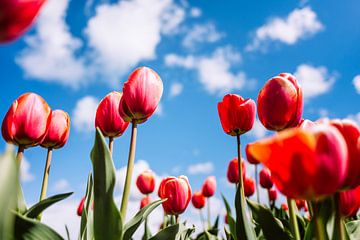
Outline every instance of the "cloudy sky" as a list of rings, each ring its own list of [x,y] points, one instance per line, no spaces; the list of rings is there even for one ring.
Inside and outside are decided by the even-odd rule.
[[[219,201],[221,191],[231,199],[234,189],[225,182],[226,165],[236,154],[236,140],[224,134],[219,123],[216,106],[224,94],[233,93],[256,99],[259,90],[266,80],[282,71],[295,74],[303,87],[305,100],[304,117],[314,120],[321,117],[350,117],[360,122],[359,102],[360,86],[360,30],[357,24],[359,3],[355,0],[349,0],[344,4],[331,0],[325,4],[320,1],[232,1],[180,0],[136,0],[128,1],[92,0],[82,1],[60,0],[48,0],[36,23],[24,37],[14,43],[0,46],[0,58],[2,90],[0,109],[0,115],[4,116],[11,102],[24,92],[33,91],[43,96],[53,109],[63,109],[71,114],[72,122],[69,142],[63,149],[54,151],[48,195],[69,191],[75,192],[71,198],[63,203],[50,209],[43,219],[64,234],[64,221],[68,224],[74,237],[77,233],[78,220],[75,214],[77,203],[84,193],[86,179],[91,167],[89,155],[94,135],[94,113],[99,100],[112,90],[121,91],[123,82],[134,68],[143,65],[149,66],[158,72],[164,83],[164,93],[158,110],[154,116],[145,123],[139,126],[136,173],[148,168],[154,169],[159,178],[166,175],[187,175],[194,191],[198,189],[207,175],[217,176],[219,190],[214,203]],[[40,148],[34,148],[26,151],[22,169],[22,180],[27,201],[32,204],[38,200],[46,151]],[[116,195],[119,203],[130,136],[129,132],[115,141],[114,158],[119,178]],[[253,130],[242,138],[244,145],[268,134],[257,121]],[[139,192],[134,188],[131,197],[134,210],[138,208]],[[198,213],[190,208],[185,215],[198,223]],[[155,216],[153,224],[155,229],[160,222]],[[5,148],[5,142],[0,140],[0,151]],[[249,175],[253,172],[252,166],[248,166]],[[219,207],[215,212],[222,213],[223,209]]]

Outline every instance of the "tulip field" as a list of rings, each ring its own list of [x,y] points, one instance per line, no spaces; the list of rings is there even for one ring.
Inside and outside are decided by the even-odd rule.
[[[236,193],[233,200],[221,194],[225,214],[212,217],[212,198],[223,191],[219,185],[219,180],[214,176],[206,176],[201,188],[194,189],[185,172],[175,176],[164,176],[157,187],[155,173],[150,169],[134,175],[138,135],[142,130],[139,126],[146,123],[151,127],[152,122],[147,122],[155,113],[163,96],[164,88],[161,72],[146,66],[139,66],[133,70],[121,87],[108,93],[98,104],[94,121],[93,147],[88,149],[92,166],[77,209],[72,210],[79,218],[78,240],[85,240],[222,240],[360,240],[360,127],[354,120],[323,118],[313,121],[303,118],[304,104],[304,90],[295,76],[289,73],[280,73],[275,76],[266,76],[266,83],[259,87],[257,99],[233,93],[226,93],[221,96],[222,100],[209,108],[217,109],[218,124],[227,141],[232,144],[234,158],[222,164],[227,173],[224,178]],[[52,157],[67,144],[70,134],[70,115],[65,111],[52,109],[43,96],[33,92],[25,92],[17,96],[13,95],[12,103],[2,118],[1,133],[7,148],[0,156],[0,240],[55,240],[70,239],[70,235],[63,236],[43,221],[43,214],[72,195],[72,192],[53,195],[48,194],[48,189]],[[21,37],[31,25],[45,1],[0,1],[0,44],[10,43]],[[31,205],[25,204],[24,187],[20,180],[20,170],[29,149],[34,147],[46,149],[43,175],[41,181],[39,201]],[[119,143],[115,140],[126,132],[131,133],[126,165],[126,175],[120,201],[114,198],[116,178],[116,171],[113,153]],[[241,140],[253,130],[256,116],[267,130],[272,131],[271,135],[246,144]],[[143,195],[136,214],[128,217],[132,181],[136,183],[136,188]],[[183,219],[190,204],[199,211],[200,224]],[[162,222],[155,231],[149,228],[151,217],[160,208]],[[259,188],[265,189],[267,203],[261,202]],[[254,178],[248,173],[247,164],[255,168]],[[276,205],[281,195],[286,200]],[[19,14],[18,22],[12,19]]]

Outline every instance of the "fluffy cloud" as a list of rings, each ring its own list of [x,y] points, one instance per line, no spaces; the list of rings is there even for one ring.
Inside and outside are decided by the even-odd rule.
[[[359,95],[360,93],[360,75],[356,75],[353,79],[353,83],[356,90]]]
[[[200,17],[202,14],[202,13],[201,9],[196,7],[192,7],[190,10],[190,16],[194,18]]]
[[[212,43],[217,41],[220,40],[223,35],[223,34],[218,32],[214,24],[210,23],[206,23],[208,24],[197,24],[188,30],[182,42],[183,46],[187,47],[188,48],[194,48],[197,44],[208,43]]]
[[[201,174],[209,174],[213,172],[214,170],[214,166],[212,162],[202,162],[204,163],[200,163],[194,164],[189,166],[187,170],[188,174],[192,175]]]
[[[332,73],[330,74],[326,67],[322,66],[316,67],[306,64],[300,64],[297,68],[294,74],[299,81],[301,85],[303,90],[304,98],[307,99],[321,95],[326,93],[330,91],[336,79],[336,74]]]
[[[249,133],[251,135],[256,139],[260,139],[266,136],[267,132],[268,132],[265,127],[264,127],[260,121],[261,120],[256,119],[254,123],[253,127]]]
[[[309,7],[304,7],[306,8],[296,9],[289,13],[289,15],[285,18],[276,17],[270,20],[264,25],[258,28],[255,32],[255,36],[253,40],[246,48],[246,50],[251,51],[259,49],[264,49],[269,41],[278,41],[286,44],[291,45],[295,44],[298,40],[311,36],[323,29],[323,25],[318,19],[316,13]]]
[[[20,173],[21,181],[24,182],[30,182],[34,180],[35,178],[35,176],[30,172],[30,168],[31,166],[27,159],[24,157],[22,160],[22,162],[20,168]]]
[[[82,59],[76,57],[76,52],[82,45],[81,40],[72,36],[65,21],[66,13],[69,4],[69,0],[49,0],[45,5],[39,16],[35,27],[36,31],[35,35],[24,38],[27,46],[17,57],[16,61],[23,69],[26,76],[30,78],[48,82],[57,82],[70,87],[77,87],[82,84],[85,78],[85,67]]]
[[[96,110],[99,102],[99,100],[91,96],[86,96],[78,100],[72,114],[72,122],[75,128],[76,129],[80,132],[90,132],[94,129],[95,119]]]
[[[61,179],[57,181],[53,184],[51,191],[52,190],[54,192],[66,192],[71,190],[70,183],[65,179]]]
[[[359,125],[360,125],[360,111],[359,113],[351,115],[348,116],[348,118],[352,119],[354,121]]]
[[[181,94],[183,90],[183,86],[182,84],[178,82],[175,82],[171,84],[170,88],[169,97],[172,98],[173,98]]]

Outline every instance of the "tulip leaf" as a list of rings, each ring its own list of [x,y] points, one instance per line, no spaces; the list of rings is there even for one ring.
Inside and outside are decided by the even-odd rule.
[[[132,236],[140,225],[156,207],[157,207],[165,200],[158,200],[149,204],[140,210],[129,222],[124,225],[123,234],[123,240],[130,240]]]
[[[194,227],[190,228],[187,228],[184,223],[180,223],[178,224],[172,225],[163,229],[160,231],[154,236],[149,239],[150,240],[170,240],[168,239],[175,240],[181,240],[188,239],[193,232],[195,231]]]
[[[248,199],[247,201],[252,212],[252,215],[254,220],[259,226],[262,230],[263,236],[264,234],[265,239],[288,240],[292,238],[291,237],[287,231],[285,230],[283,225],[280,220],[274,217],[270,209],[267,208],[255,202]]]
[[[24,217],[25,216],[29,218],[35,218],[40,214],[46,209],[52,205],[68,197],[74,193],[72,192],[68,192],[70,193],[59,194],[48,198],[41,201],[30,208],[24,213]]]
[[[88,177],[87,185],[84,204],[81,218],[80,229],[80,238],[83,240],[93,239],[94,234],[93,233],[93,211],[91,207],[93,202],[93,183],[92,174],[90,173]]]
[[[221,194],[223,199],[224,204],[226,209],[228,222],[230,233],[233,239],[237,240],[236,229],[236,223],[233,217],[232,216],[231,210],[230,206],[228,202],[224,196],[225,195]]]
[[[15,239],[28,240],[33,240],[37,239],[46,240],[64,240],[58,233],[46,225],[39,222],[39,221],[23,216],[18,213],[14,213],[15,217],[15,227],[14,229]]]
[[[353,220],[355,221],[351,221],[347,223],[346,224],[346,230],[350,240],[356,240],[360,239],[360,220]]]
[[[20,181],[17,181],[18,188],[16,189],[18,189],[17,192],[18,190],[17,197],[17,204],[16,211],[22,214],[24,214],[27,210],[26,202],[24,196],[21,184],[20,185]]]
[[[115,181],[115,168],[109,149],[103,136],[100,130],[97,127],[94,146],[91,152],[91,158],[93,166],[94,190],[94,211],[93,215],[94,225],[94,239],[100,239],[115,240],[121,239],[122,233],[122,222],[119,211],[114,201],[113,196]]]
[[[145,219],[144,230],[144,236],[143,234],[142,240],[149,240],[147,239],[151,238],[151,232],[148,226],[148,223]]]

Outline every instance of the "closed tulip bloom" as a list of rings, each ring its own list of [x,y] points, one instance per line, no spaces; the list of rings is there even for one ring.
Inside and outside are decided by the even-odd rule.
[[[226,214],[224,218],[225,225],[226,224],[228,224],[228,215]]]
[[[295,202],[298,209],[299,210],[304,209],[305,211],[306,201],[301,199],[296,199]]]
[[[288,205],[285,203],[283,203],[282,202],[281,207],[284,211],[288,211]]]
[[[202,193],[202,191],[198,191],[194,193],[191,200],[194,207],[198,209],[202,209],[205,206],[206,200],[205,196]]]
[[[231,160],[228,165],[227,174],[228,181],[231,183],[235,183],[235,184],[239,183],[239,175],[238,162],[238,158],[235,158]],[[242,174],[243,178],[245,178],[246,172],[246,167],[245,162],[242,158],[241,164],[242,170]]]
[[[162,203],[163,208],[166,214],[175,215],[179,215],[185,211],[191,199],[192,192],[187,177],[183,176],[177,177],[179,178],[173,177],[168,177],[162,180],[160,184],[158,194],[161,199],[168,199]]]
[[[211,197],[215,194],[216,190],[216,186],[217,186],[216,182],[216,178],[213,176],[209,176],[204,182],[202,188],[202,192],[205,197]]]
[[[355,216],[357,213],[360,207],[360,186],[356,187],[358,188],[348,190],[340,193],[339,202],[340,207],[340,211],[343,216],[348,217]]]
[[[34,93],[27,93],[22,95],[16,100],[12,104],[4,118],[2,124],[2,135],[6,142],[15,144],[26,148],[38,145],[42,142],[49,128],[51,120],[51,109],[43,98],[38,95]]]
[[[277,197],[277,193],[276,189],[272,189],[274,188],[268,190],[268,192],[269,200],[272,201],[276,201]]]
[[[124,121],[120,115],[119,110],[120,101],[122,97],[122,93],[114,91],[105,96],[101,101],[98,106],[96,111],[95,126],[99,128],[105,137],[117,137],[122,135],[128,127],[129,123]]]
[[[0,0],[0,43],[4,43],[12,41],[21,36],[30,26],[39,12],[42,6],[45,2],[45,0]]]
[[[245,177],[244,182],[244,193],[246,197],[248,197],[252,196],[255,192],[255,182],[253,178],[249,177]]]
[[[302,90],[295,77],[287,73],[282,73],[275,77],[274,77],[267,81],[259,93],[258,98],[258,113],[261,123],[269,130],[275,130],[277,131],[292,127],[296,127],[301,120],[303,104]]]
[[[151,199],[150,196],[145,196],[141,199],[140,204],[140,209],[144,208],[146,206],[151,203]]]
[[[158,74],[153,70],[147,67],[140,67],[133,72],[125,83],[123,89],[123,96],[121,99],[119,109],[120,114],[124,120],[128,122],[133,121],[137,123],[142,123],[146,121],[155,111],[158,105],[162,95],[163,91],[163,83]]]
[[[260,185],[264,188],[267,189],[271,189],[273,186],[273,182],[271,177],[271,173],[269,169],[265,168],[261,170],[259,174]]]
[[[223,101],[218,103],[218,112],[220,119],[221,124],[224,131],[227,134],[234,136],[240,135],[250,130],[253,126],[255,118],[255,113],[256,109],[255,102],[251,99],[244,99],[240,96],[235,94],[228,94],[224,96]]]
[[[263,163],[271,172],[272,179],[278,190],[290,198],[312,200],[335,193],[342,185],[345,179],[348,168],[348,154],[346,144],[344,139],[336,128],[325,124],[315,126],[309,130],[299,129],[291,129],[283,131],[270,138],[249,144],[249,153],[256,159]]]
[[[137,177],[136,184],[139,190],[142,194],[149,194],[153,192],[155,187],[155,177],[152,171],[148,170],[142,173]]]
[[[70,131],[70,119],[69,115],[65,112],[61,110],[53,110],[51,116],[51,122],[47,133],[44,139],[41,144],[42,147],[47,148],[51,148],[55,149],[63,147],[66,143],[68,139]]]
[[[83,209],[85,200],[85,197],[83,197],[80,202],[77,209],[77,214],[78,216],[82,216]]]
[[[255,165],[259,164],[260,162],[253,158],[251,154],[248,153],[248,144],[245,149],[246,157],[249,163]]]

